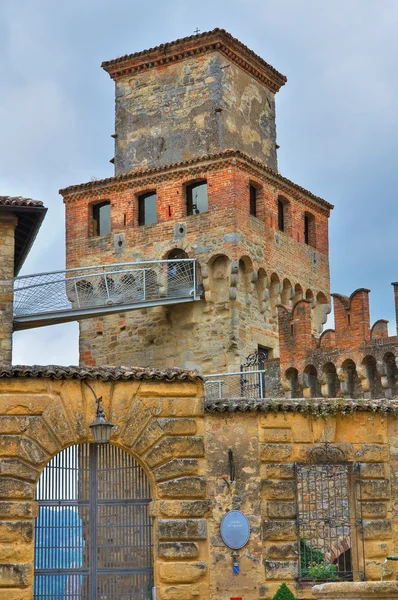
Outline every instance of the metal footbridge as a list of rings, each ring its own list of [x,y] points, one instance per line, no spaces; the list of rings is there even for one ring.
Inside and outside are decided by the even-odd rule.
[[[14,281],[14,298],[13,313],[14,331],[68,322],[87,318],[157,306],[171,305],[199,300],[201,291],[197,278],[197,268],[195,259],[176,259],[123,263],[85,267],[17,277]]]

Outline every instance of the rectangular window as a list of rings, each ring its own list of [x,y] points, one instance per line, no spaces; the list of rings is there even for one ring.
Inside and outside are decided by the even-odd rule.
[[[110,201],[105,201],[100,203],[92,205],[93,229],[93,235],[96,236],[108,235],[111,231],[111,220],[110,205]]]
[[[138,198],[138,223],[140,226],[149,225],[153,224],[157,222],[157,197],[156,192],[152,191],[140,195]]]
[[[250,195],[250,215],[255,216],[257,216],[257,188],[251,184],[249,185]]]
[[[208,211],[208,199],[207,182],[203,181],[186,186],[187,216],[199,214]]]
[[[285,228],[285,205],[283,201],[279,200],[278,201],[278,227],[279,231],[284,232]]]
[[[309,219],[308,215],[305,215],[304,218],[304,239],[306,244],[309,244],[310,234],[310,226]]]
[[[357,517],[360,517],[360,483],[359,465],[354,469],[352,464],[327,462],[328,458],[341,453],[337,460],[343,459],[343,453],[339,448],[326,445],[313,448],[314,459],[324,464],[296,464],[298,541],[299,559],[299,580],[312,582],[343,581],[359,579],[363,576],[364,561],[362,541]]]

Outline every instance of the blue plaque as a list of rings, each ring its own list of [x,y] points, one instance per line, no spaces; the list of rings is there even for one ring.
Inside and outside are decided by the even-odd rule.
[[[223,516],[220,526],[220,532],[222,539],[226,546],[235,550],[242,548],[248,542],[250,534],[250,525],[246,516],[241,512],[237,510],[231,510]]]

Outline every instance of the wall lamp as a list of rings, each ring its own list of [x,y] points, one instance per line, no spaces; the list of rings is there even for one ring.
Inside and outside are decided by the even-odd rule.
[[[92,432],[95,444],[105,444],[110,442],[111,435],[114,425],[107,420],[105,416],[104,409],[101,405],[102,397],[97,397],[92,387],[84,380],[83,381],[86,386],[90,389],[94,396],[97,407],[96,411],[96,415],[94,420],[89,426]]]

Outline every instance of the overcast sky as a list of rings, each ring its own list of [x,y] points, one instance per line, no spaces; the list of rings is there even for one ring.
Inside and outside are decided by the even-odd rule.
[[[64,267],[64,210],[58,188],[112,175],[114,116],[114,84],[100,66],[102,61],[192,34],[197,26],[202,32],[219,26],[226,29],[288,77],[288,83],[277,96],[277,123],[280,173],[336,205],[330,221],[332,291],[349,294],[357,287],[372,288],[371,301],[372,319],[387,318],[395,329],[391,282],[397,280],[398,220],[396,173],[398,134],[398,1],[392,0],[175,0],[55,0],[0,0],[0,133],[0,194],[21,195],[41,200],[50,209],[22,273],[54,270]],[[71,324],[18,333],[14,337],[14,363],[73,364],[78,363],[77,324]]]

